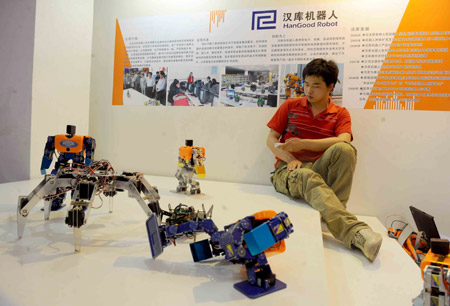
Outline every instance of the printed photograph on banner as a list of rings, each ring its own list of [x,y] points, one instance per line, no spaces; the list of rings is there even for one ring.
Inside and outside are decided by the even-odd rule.
[[[167,106],[218,106],[219,102],[220,76],[218,66],[199,66],[177,65],[169,68],[171,72],[168,81]]]
[[[153,106],[166,105],[167,75],[168,67],[159,67],[158,69],[154,69],[151,67],[135,68],[124,68],[123,93],[123,105],[148,106]]]
[[[227,66],[223,67],[221,92],[220,93],[220,102],[219,106],[242,107],[277,107],[279,82],[279,65],[253,65],[251,66]]]
[[[279,105],[283,104],[287,99],[294,98],[299,98],[305,96],[304,87],[304,81],[302,76],[303,70],[307,63],[302,64],[285,64],[281,65],[280,69],[280,73],[282,78],[282,83],[280,87],[280,101]],[[344,64],[340,63],[336,63],[338,67],[339,71],[337,85],[336,83],[332,95],[332,100],[335,105],[342,106],[343,86]]]

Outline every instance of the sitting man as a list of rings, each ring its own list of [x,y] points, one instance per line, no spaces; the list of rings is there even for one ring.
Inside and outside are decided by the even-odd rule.
[[[372,231],[366,223],[360,221],[352,214],[346,210],[346,204],[349,199],[353,175],[356,163],[356,149],[349,143],[352,139],[351,120],[349,113],[345,108],[337,106],[332,102],[331,94],[337,81],[338,73],[338,66],[332,61],[327,61],[323,59],[315,59],[306,65],[303,71],[305,97],[286,100],[281,106],[267,125],[270,129],[267,139],[267,145],[276,157],[275,171],[271,179],[275,189],[279,192],[295,198],[304,198],[314,209],[318,210],[333,236],[350,248],[354,247],[359,248],[370,261],[374,261],[379,251],[382,241],[381,235]]]

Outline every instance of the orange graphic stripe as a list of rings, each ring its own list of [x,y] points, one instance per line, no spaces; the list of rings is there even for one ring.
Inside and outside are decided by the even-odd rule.
[[[217,24],[217,28],[219,27],[219,23],[222,21],[224,24],[225,20],[225,14],[227,10],[217,10],[215,11],[210,11],[210,16],[209,29],[209,33],[211,33],[211,25],[213,24]]]
[[[450,1],[434,0],[410,0],[390,48],[379,72],[374,86],[364,108],[371,109],[427,110],[450,111],[450,85],[449,75],[450,65],[450,19],[448,15],[450,11]]]
[[[122,34],[118,20],[116,18],[116,30],[115,43],[114,66],[113,89],[113,98],[112,105],[123,105],[123,94],[124,72],[124,68],[131,68],[131,66]]]

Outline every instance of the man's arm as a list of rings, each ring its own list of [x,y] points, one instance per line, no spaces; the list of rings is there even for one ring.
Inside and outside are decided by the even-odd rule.
[[[283,144],[278,147],[281,150],[287,152],[296,152],[301,150],[320,151],[324,151],[333,145],[340,142],[351,142],[351,135],[348,133],[342,133],[336,137],[332,137],[320,139],[309,139],[293,138],[295,137],[289,139]]]
[[[279,141],[281,134],[272,129],[270,129],[269,134],[268,134],[266,143],[269,148],[273,153],[275,156],[284,161],[288,164],[288,170],[293,170],[302,166],[302,162],[296,159],[291,153],[286,150],[282,150],[278,148],[275,147],[275,143],[279,143]]]

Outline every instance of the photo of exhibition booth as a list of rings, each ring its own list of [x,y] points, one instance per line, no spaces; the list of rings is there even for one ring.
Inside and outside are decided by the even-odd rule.
[[[193,67],[173,66],[169,77],[168,86],[168,106],[217,106],[219,103],[219,88],[220,84],[218,70],[218,66],[203,66],[192,68]]]
[[[241,106],[254,107],[277,107],[278,87],[278,65],[262,65],[260,66],[226,66],[224,74],[222,76],[222,81],[220,101],[223,106],[228,106],[237,107]]]
[[[166,97],[167,79],[168,67],[160,67],[156,68],[149,66],[141,68],[124,68],[123,87],[123,105],[148,106],[155,106],[166,105]]]

